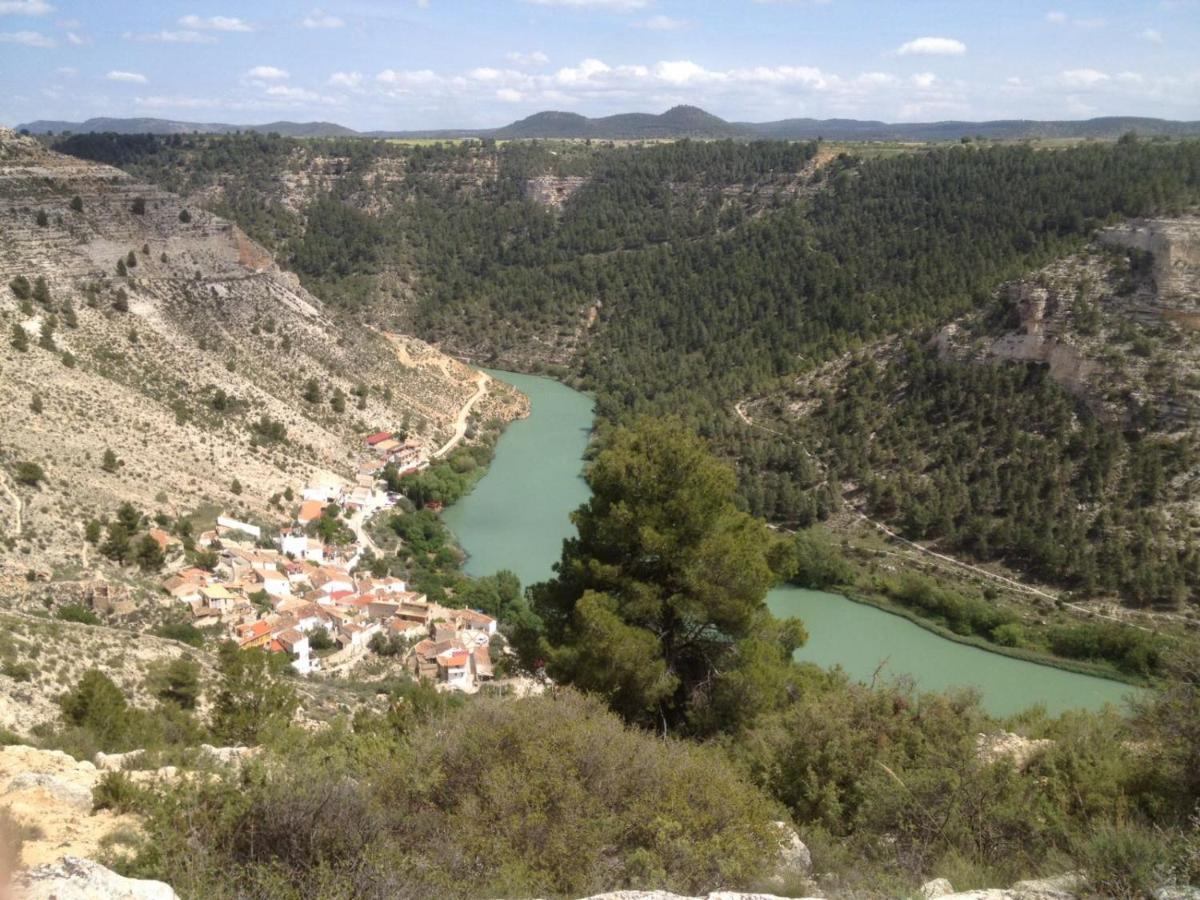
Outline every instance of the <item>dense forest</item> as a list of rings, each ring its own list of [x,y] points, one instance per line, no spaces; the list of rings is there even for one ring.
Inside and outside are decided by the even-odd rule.
[[[742,498],[750,512],[799,527],[824,517],[840,503],[839,483],[797,442],[747,428],[733,413],[733,404],[886,334],[911,333],[988,304],[997,285],[1079,247],[1098,226],[1126,216],[1179,213],[1200,199],[1200,142],[1123,140],[1041,152],[1025,145],[969,143],[866,159],[843,153],[816,166],[816,143],[713,141],[634,146],[525,142],[406,146],[379,141],[304,141],[265,135],[147,137],[80,134],[60,141],[57,149],[116,164],[180,191],[220,188],[212,205],[278,252],[319,295],[342,308],[404,327],[473,358],[516,366],[550,363],[596,395],[600,418],[611,422],[665,410],[680,416],[738,465]],[[1191,462],[1191,446],[1110,434],[1032,372],[976,373],[943,372],[893,410],[885,392],[854,384],[843,390],[846,408],[823,417],[825,459],[839,476],[863,479],[872,464],[902,470],[918,447],[924,463],[871,480],[871,505],[915,537],[936,538],[984,559],[999,558],[1042,578],[1084,591],[1115,590],[1140,603],[1177,601],[1197,586],[1195,552],[1168,542],[1154,505],[1166,482]],[[526,186],[535,176],[576,177],[582,181],[559,210],[531,201]],[[300,213],[284,202],[280,181],[307,166],[322,173],[315,195]],[[892,424],[888,435],[867,447],[854,425],[882,417]],[[1030,463],[1041,467],[1037,491],[1018,475]],[[1069,438],[1046,426],[1049,415],[1072,421]],[[933,422],[922,411],[943,402],[946,415]],[[952,459],[958,463],[933,478],[922,475]],[[980,445],[989,452],[968,461],[965,454]]]

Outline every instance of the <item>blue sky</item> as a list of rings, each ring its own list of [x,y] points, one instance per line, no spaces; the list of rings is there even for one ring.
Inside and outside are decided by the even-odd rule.
[[[10,125],[38,118],[79,120],[92,116],[149,116],[249,124],[280,119],[333,121],[364,130],[500,125],[542,109],[565,109],[592,115],[629,111],[660,111],[678,103],[694,103],[730,120],[761,121],[791,117],[842,117],[908,121],[1007,118],[1075,118],[1123,114],[1200,120],[1200,0],[1060,0],[987,3],[962,0],[407,0],[305,4],[244,0],[168,0],[152,4],[109,0],[0,0],[0,121]]]

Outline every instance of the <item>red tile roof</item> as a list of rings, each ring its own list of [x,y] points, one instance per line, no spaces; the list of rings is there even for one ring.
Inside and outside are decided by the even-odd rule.
[[[384,441],[393,439],[392,433],[385,431],[381,431],[370,435],[365,439],[368,446],[373,446]]]

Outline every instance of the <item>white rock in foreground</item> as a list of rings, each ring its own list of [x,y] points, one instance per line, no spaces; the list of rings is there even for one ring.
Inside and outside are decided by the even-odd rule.
[[[925,900],[934,900],[934,898],[941,898],[954,894],[954,889],[950,881],[944,878],[937,878],[923,884],[920,889],[918,894]]]
[[[163,882],[125,878],[98,863],[69,855],[58,862],[19,872],[13,878],[13,896],[22,900],[96,900],[101,897],[107,900],[178,900],[177,895],[171,887]]]

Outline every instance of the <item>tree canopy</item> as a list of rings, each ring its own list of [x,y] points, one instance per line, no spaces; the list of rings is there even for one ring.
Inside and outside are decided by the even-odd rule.
[[[587,475],[594,496],[572,515],[579,536],[566,541],[555,579],[532,588],[533,606],[546,624],[545,650],[551,675],[600,694],[626,719],[653,727],[701,733],[735,729],[783,700],[793,652],[807,638],[799,621],[776,622],[765,606],[765,593],[780,574],[775,568],[786,555],[767,527],[735,506],[736,479],[731,469],[711,456],[705,444],[678,424],[641,419],[635,426],[613,430]]]

